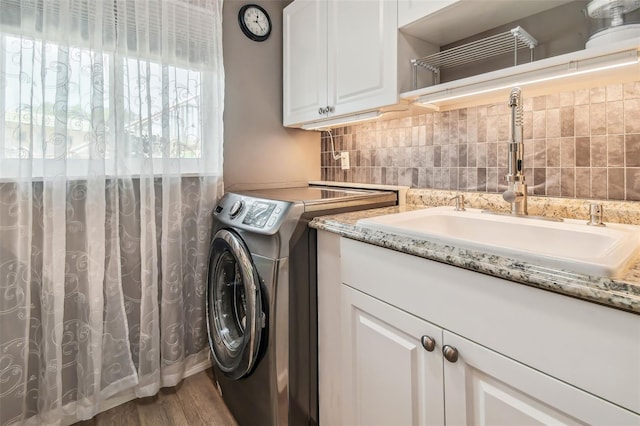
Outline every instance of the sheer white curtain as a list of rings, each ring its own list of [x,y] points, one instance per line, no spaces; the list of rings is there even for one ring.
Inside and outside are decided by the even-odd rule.
[[[188,371],[208,361],[204,303],[211,211],[222,190],[222,122],[224,86],[222,59],[222,0],[0,0],[0,285],[0,424],[55,424],[90,418],[105,405],[107,399],[127,394],[154,395],[160,387],[176,385]]]

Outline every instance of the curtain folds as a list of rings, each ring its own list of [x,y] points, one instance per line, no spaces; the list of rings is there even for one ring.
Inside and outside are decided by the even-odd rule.
[[[222,55],[222,0],[0,0],[0,285],[0,424],[65,424],[92,417],[113,398],[154,395],[160,387],[176,385],[189,370],[208,361],[204,295],[206,287],[211,211],[222,194],[222,149],[224,90]]]

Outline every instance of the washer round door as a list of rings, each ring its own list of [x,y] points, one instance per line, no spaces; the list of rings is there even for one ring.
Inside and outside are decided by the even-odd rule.
[[[264,316],[263,312],[259,278],[249,252],[239,235],[230,230],[222,229],[215,234],[211,245],[207,294],[207,322],[211,351],[217,367],[230,379],[239,379],[250,373],[256,362],[259,350]]]

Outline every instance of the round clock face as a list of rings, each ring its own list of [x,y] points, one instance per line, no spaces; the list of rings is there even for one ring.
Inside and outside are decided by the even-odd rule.
[[[271,30],[271,22],[268,13],[260,6],[253,4],[249,4],[242,7],[239,12],[238,17],[239,24],[244,34],[251,39],[255,41],[264,41],[269,37]]]

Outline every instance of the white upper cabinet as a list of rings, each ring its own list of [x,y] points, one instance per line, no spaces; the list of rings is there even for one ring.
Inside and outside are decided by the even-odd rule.
[[[416,22],[450,6],[460,2],[460,0],[398,0],[398,27],[401,28]]]
[[[593,86],[636,81],[640,71],[640,37],[584,48],[595,23],[584,14],[585,2],[556,0],[398,0],[398,26],[402,37],[426,43],[427,48],[415,49],[415,56],[399,62],[400,67],[410,67],[407,62],[415,65],[410,84],[405,79],[400,86],[402,100],[439,109],[450,109],[502,101],[513,86],[521,86],[525,96],[537,96],[567,90],[575,90]],[[529,49],[523,46],[514,51],[515,39],[509,35],[521,33],[522,29],[533,38],[525,37]],[[433,45],[440,49],[438,56],[434,55]],[[399,74],[407,73],[401,68]]]
[[[341,0],[296,0],[283,11],[283,125],[298,127],[302,124],[375,109],[397,103],[398,98],[397,75],[397,2],[388,0],[349,1]]]
[[[571,0],[427,0],[398,0],[398,27],[407,33],[431,43],[441,46],[472,36],[499,26],[570,2]]]
[[[594,48],[585,49],[591,23],[582,11],[582,2],[563,0],[295,0],[283,10],[283,125],[291,127],[319,128],[338,125],[341,118],[365,118],[356,114],[389,111],[393,105],[413,103],[431,107],[448,109],[502,100],[513,85],[525,86],[526,96],[536,96],[564,90],[574,90],[599,84],[636,81],[640,66],[639,37]],[[516,56],[513,52],[497,54],[493,43],[484,50],[462,55],[463,61],[437,65],[437,69],[413,66],[439,50],[460,52],[459,47],[486,41],[499,34],[508,34],[520,26],[536,40],[533,50],[521,48]],[[513,46],[501,39],[501,46]]]
[[[283,118],[284,126],[320,118],[322,114],[318,111],[328,106],[327,77],[327,12],[326,2],[320,1],[298,0],[286,7],[283,12]]]

